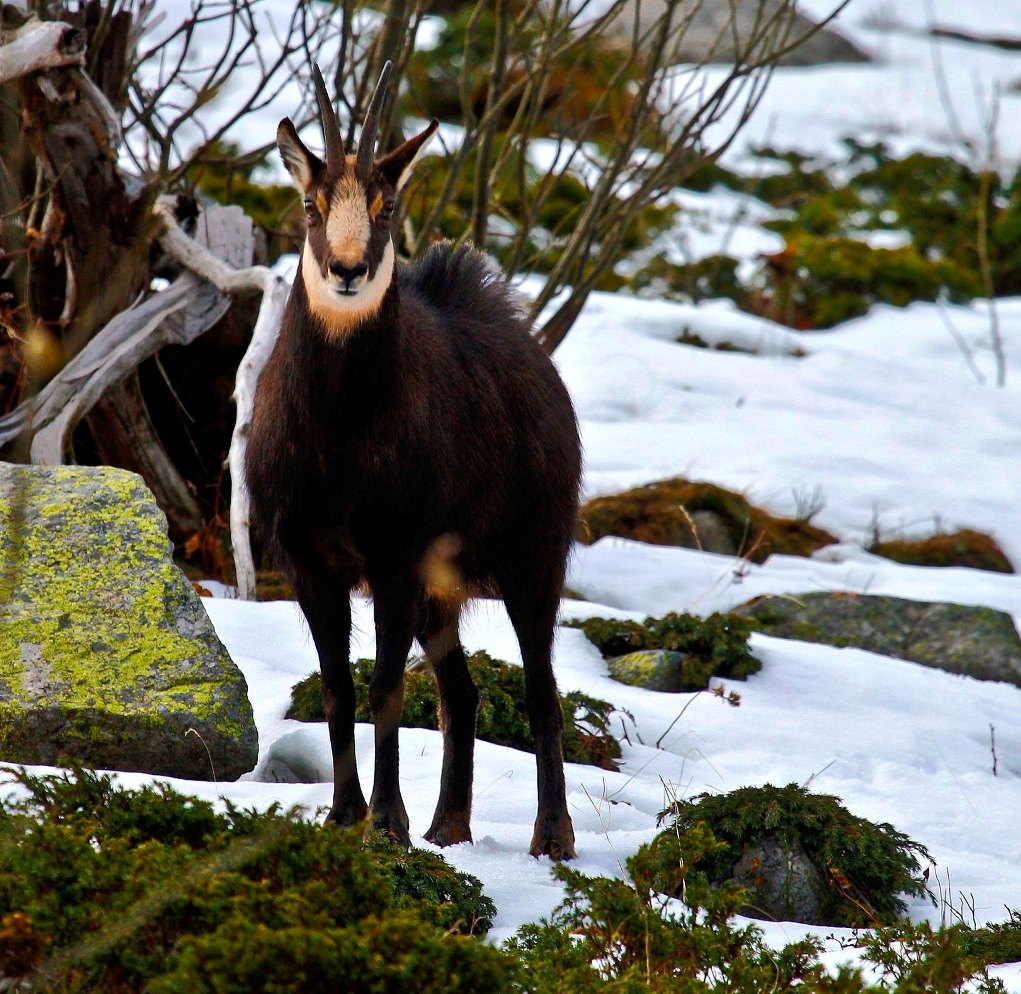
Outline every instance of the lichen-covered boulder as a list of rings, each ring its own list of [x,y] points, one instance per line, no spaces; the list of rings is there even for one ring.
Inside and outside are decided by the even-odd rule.
[[[675,693],[688,689],[682,677],[683,653],[659,649],[650,650],[639,650],[620,656],[609,658],[607,664],[609,674],[613,679],[628,685],[656,691]]]
[[[111,468],[0,466],[0,761],[56,765],[67,758],[97,768],[138,771],[194,779],[233,779],[254,767],[257,759],[257,736],[245,680],[220,643],[193,588],[171,560],[165,518],[139,476]]]
[[[856,647],[984,680],[998,680],[1021,686],[1021,641],[1010,614],[986,607],[909,600],[895,597],[836,592],[812,592],[790,597],[760,597],[735,609],[734,613],[751,618],[760,630],[770,635],[844,647]]]

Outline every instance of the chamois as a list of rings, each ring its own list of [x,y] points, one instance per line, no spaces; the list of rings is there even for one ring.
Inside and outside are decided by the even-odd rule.
[[[576,419],[567,390],[537,343],[515,293],[476,249],[435,243],[413,264],[397,263],[390,230],[397,199],[417,154],[439,125],[435,122],[382,158],[374,158],[378,115],[392,70],[388,61],[374,90],[355,154],[346,154],[335,111],[317,66],[313,73],[326,145],[325,163],[307,149],[286,117],[277,130],[277,148],[303,197],[307,235],[276,345],[258,383],[246,474],[257,535],[278,550],[317,648],[334,766],[332,821],[351,826],[370,816],[358,779],[353,738],[355,695],[350,668],[351,590],[363,581],[372,593],[377,650],[369,697],[375,724],[375,763],[370,822],[409,847],[409,822],[398,783],[398,727],[403,703],[403,675],[412,640],[418,639],[435,673],[440,697],[443,755],[438,804],[425,838],[441,846],[469,841],[477,694],[457,631],[467,591],[496,593],[503,599],[520,646],[526,678],[525,703],[536,748],[539,805],[529,852],[562,860],[575,856],[574,830],[567,809],[561,738],[563,719],[551,664],[552,641],[567,557],[575,526],[581,459]]]

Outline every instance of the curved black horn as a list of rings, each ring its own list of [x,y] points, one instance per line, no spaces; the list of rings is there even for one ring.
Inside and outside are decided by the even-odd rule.
[[[325,83],[318,65],[313,62],[313,78],[318,100],[326,146],[328,172],[335,177],[343,172],[345,165],[344,144],[335,110],[326,89]]]
[[[367,180],[372,170],[380,111],[386,92],[393,65],[392,61],[387,60],[383,67],[364,120],[360,137],[356,165],[356,173],[363,181]]]

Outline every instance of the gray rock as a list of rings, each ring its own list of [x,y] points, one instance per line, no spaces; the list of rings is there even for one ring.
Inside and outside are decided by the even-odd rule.
[[[727,63],[733,61],[734,46],[731,40],[731,10],[735,7],[734,27],[740,40],[746,44],[757,23],[765,23],[780,9],[780,0],[745,0],[735,5],[729,0],[706,0],[692,8],[682,6],[675,17],[690,17],[676,58],[677,62],[702,63],[705,59],[712,63]],[[870,57],[834,30],[824,27],[779,59],[779,65],[802,66],[836,63],[854,63],[870,61]],[[662,15],[665,8],[665,0],[641,0],[640,19],[641,30],[648,31]],[[816,23],[801,14],[795,14],[787,40],[792,42],[807,35]],[[636,0],[631,0],[614,27],[622,38],[630,36]]]
[[[19,763],[57,765],[67,757],[88,766],[198,779],[233,779],[254,767],[259,749],[246,682],[220,642],[193,588],[171,560],[165,518],[139,476],[110,468],[0,466],[0,759]]]
[[[796,838],[791,844],[773,834],[746,849],[734,868],[732,880],[752,893],[755,901],[742,909],[742,913],[754,918],[824,925],[834,923],[833,905],[837,903],[834,892],[823,873],[812,861]]]
[[[836,646],[860,648],[983,680],[998,680],[1021,686],[1021,640],[1010,615],[990,608],[840,592],[815,592],[789,597],[761,597],[739,607],[733,612],[758,621],[758,627],[767,634]]]

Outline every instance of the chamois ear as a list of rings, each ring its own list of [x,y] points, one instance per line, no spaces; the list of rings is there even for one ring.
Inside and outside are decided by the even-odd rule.
[[[425,144],[438,128],[439,122],[434,118],[423,132],[407,141],[381,159],[375,161],[375,169],[399,192],[410,178],[412,164]]]
[[[277,146],[285,166],[302,193],[308,190],[317,174],[322,170],[323,164],[301,141],[290,118],[284,118],[279,124],[277,132]]]

